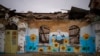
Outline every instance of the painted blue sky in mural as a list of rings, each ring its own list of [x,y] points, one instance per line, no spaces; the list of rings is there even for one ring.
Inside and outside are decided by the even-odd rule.
[[[89,7],[88,6],[90,2],[90,0],[0,0],[0,4],[1,4],[11,9],[11,10],[16,9],[18,13],[19,12],[25,12],[29,11],[38,12],[47,12],[45,13],[50,12],[61,11],[65,12],[65,11],[61,9],[70,10],[72,6],[73,6],[85,9],[89,10]]]

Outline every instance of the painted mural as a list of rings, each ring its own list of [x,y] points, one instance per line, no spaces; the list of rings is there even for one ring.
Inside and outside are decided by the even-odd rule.
[[[85,22],[75,21],[68,21],[70,22],[66,21],[38,21],[38,23],[36,22],[29,24],[29,28],[31,25],[31,29],[27,29],[28,33],[28,35],[26,37],[26,44],[25,51],[28,52],[75,52],[90,53],[94,53],[95,51],[95,36],[92,30],[92,29],[91,25]]]
[[[38,52],[37,47],[39,43],[39,30],[36,28],[32,28],[30,29],[31,28],[27,29],[27,33],[28,32],[26,36],[26,47],[25,48],[26,52],[37,52],[37,50]]]

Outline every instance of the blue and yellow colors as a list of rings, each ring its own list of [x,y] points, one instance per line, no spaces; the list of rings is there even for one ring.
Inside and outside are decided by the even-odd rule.
[[[26,37],[26,44],[25,51],[28,52],[38,52],[38,43],[39,45],[38,40],[39,36],[38,35],[38,29],[28,29],[28,33],[29,32],[27,36]]]
[[[39,39],[38,34],[39,33],[35,34],[31,34],[28,36],[26,36],[26,52],[67,52],[71,53],[69,52],[83,53],[94,53],[95,51],[95,40],[94,42],[95,36],[93,32],[92,34],[91,27],[89,24],[88,26],[87,26],[80,28],[80,37],[79,42],[80,42],[78,46],[74,46],[70,45],[69,40],[70,37],[69,36],[68,32],[61,32],[61,34],[60,34],[57,32],[51,32],[49,35],[49,43],[47,45],[43,44],[44,45],[39,45]],[[38,29],[37,31],[38,32]]]

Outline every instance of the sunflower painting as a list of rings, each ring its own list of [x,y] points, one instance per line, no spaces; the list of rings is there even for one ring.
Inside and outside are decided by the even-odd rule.
[[[60,51],[62,52],[66,52],[66,48],[67,49],[65,45],[60,45]]]
[[[36,39],[36,35],[35,34],[31,34],[30,37],[31,41],[35,41]]]
[[[65,45],[69,43],[69,40],[68,39],[64,39],[63,43],[65,44]]]
[[[39,49],[38,47],[38,52],[44,52],[44,50],[41,46]]]
[[[86,41],[89,37],[89,34],[85,33],[83,36],[83,37]]]
[[[74,52],[76,52],[76,53],[80,52],[80,46],[75,46],[74,48]]]
[[[47,49],[48,52],[52,52],[52,47],[50,46],[48,46]]]
[[[59,43],[55,42],[54,45],[55,48],[59,48]]]

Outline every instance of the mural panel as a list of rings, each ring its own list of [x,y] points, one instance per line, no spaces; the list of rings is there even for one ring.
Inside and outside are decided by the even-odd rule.
[[[38,23],[33,23],[36,24],[32,29],[28,30],[28,35],[26,37],[26,52],[70,52],[68,53],[72,52],[76,52],[89,53],[94,53],[95,51],[95,36],[92,30],[91,24],[90,26],[89,24],[85,22],[75,21],[69,21],[71,22],[65,21],[58,21],[60,22],[56,21],[38,21]],[[35,26],[35,30],[34,28]],[[31,37],[32,36],[34,37]]]
[[[26,40],[25,51],[28,52],[38,52],[37,48],[38,50],[39,38],[39,30],[35,28],[33,28],[29,29],[31,28],[27,29],[28,34],[26,36]]]

